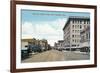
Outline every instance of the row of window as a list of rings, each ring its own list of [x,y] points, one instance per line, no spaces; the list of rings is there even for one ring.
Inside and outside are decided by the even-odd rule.
[[[81,24],[90,24],[90,21],[82,21],[76,20],[78,21],[74,20],[72,21],[73,25],[74,23]]]
[[[82,26],[82,25],[72,25],[72,29],[76,28],[74,29],[79,28],[80,28],[81,30]],[[86,28],[87,25],[84,25],[83,27]]]
[[[77,43],[81,42],[80,41],[79,39],[72,39],[72,42]]]
[[[72,31],[73,33],[80,33],[80,30],[78,30],[78,29],[85,28],[87,27],[87,25],[82,26],[82,25],[72,25],[72,28],[73,30]],[[69,34],[70,33],[70,28],[67,28],[67,30],[64,31],[64,34]],[[76,30],[77,29],[77,30]]]
[[[81,36],[81,41],[84,41],[90,39],[90,34],[85,34],[87,35]]]
[[[80,33],[81,30],[72,30],[73,33]]]
[[[80,28],[81,30],[82,26],[83,25],[72,25],[72,28]]]
[[[80,35],[72,35],[72,38],[80,38]]]

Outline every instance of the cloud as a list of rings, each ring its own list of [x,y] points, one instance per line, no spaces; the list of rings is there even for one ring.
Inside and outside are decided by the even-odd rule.
[[[58,42],[56,41],[64,39],[63,38],[63,30],[62,30],[66,22],[66,18],[62,18],[64,19],[57,19],[53,21],[47,21],[33,22],[24,22],[22,25],[22,38],[27,38],[31,37],[29,38],[43,39],[47,39],[49,44],[51,44],[53,47],[54,42]]]

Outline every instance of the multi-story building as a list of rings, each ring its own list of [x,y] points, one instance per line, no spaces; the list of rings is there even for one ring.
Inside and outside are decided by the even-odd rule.
[[[81,51],[84,52],[89,52],[90,50],[90,26],[86,26],[88,27],[84,29],[80,32],[81,39],[80,43]]]
[[[44,39],[39,41],[39,45],[41,46],[42,50],[47,50],[48,48],[48,44],[47,40]]]
[[[64,47],[65,45],[66,49],[75,50],[80,49],[80,39],[81,41],[80,33],[83,29],[87,28],[87,27],[90,23],[90,18],[88,17],[72,16],[68,18],[68,20],[65,25],[63,29],[64,35]]]
[[[64,48],[63,44],[64,46],[64,40],[60,40],[56,43],[55,44],[54,46],[56,50],[63,50]]]

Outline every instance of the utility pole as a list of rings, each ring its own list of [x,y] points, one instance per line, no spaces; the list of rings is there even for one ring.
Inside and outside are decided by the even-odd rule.
[[[70,40],[70,52],[71,50],[71,38]]]

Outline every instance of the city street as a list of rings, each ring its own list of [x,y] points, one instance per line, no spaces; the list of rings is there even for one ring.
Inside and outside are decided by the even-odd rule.
[[[42,62],[55,61],[62,61],[75,60],[88,60],[90,56],[88,54],[76,52],[66,51],[50,50],[49,51],[41,52],[43,53],[31,54],[33,55],[28,58],[24,60],[22,60],[22,63],[26,63],[37,62]]]

